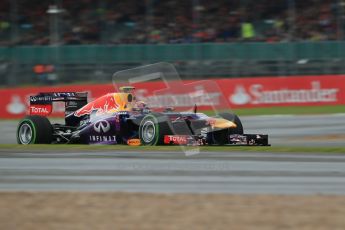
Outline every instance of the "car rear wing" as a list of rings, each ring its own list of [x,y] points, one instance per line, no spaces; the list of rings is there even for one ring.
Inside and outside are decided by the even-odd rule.
[[[51,114],[53,109],[53,102],[65,102],[65,116],[75,111],[83,106],[87,104],[87,100],[88,92],[44,92],[30,97],[30,115],[34,115],[47,116]]]

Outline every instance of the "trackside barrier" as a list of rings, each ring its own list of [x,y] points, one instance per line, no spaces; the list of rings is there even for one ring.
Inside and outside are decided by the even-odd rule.
[[[325,105],[334,105],[345,104],[345,75],[325,75],[321,76],[305,76],[283,77],[245,78],[215,79],[215,80],[222,92],[207,92],[203,87],[191,87],[189,95],[177,93],[173,95],[174,101],[171,96],[157,95],[153,94],[154,91],[164,88],[164,82],[152,82],[140,83],[133,85],[137,88],[136,93],[139,100],[146,101],[151,108],[163,109],[165,107],[174,107],[179,110],[189,108],[195,104],[199,105],[199,109],[211,109],[213,105],[217,105],[222,94],[228,101],[231,108],[248,108],[261,107],[284,106],[302,106]],[[102,95],[115,90],[110,82],[109,84],[90,85],[86,84],[82,85],[75,85],[47,87],[32,87],[0,89],[1,97],[0,118],[20,118],[28,113],[28,102],[29,96],[41,92],[74,92],[89,92],[89,101]],[[64,113],[64,104],[55,104],[52,115],[62,117]],[[187,84],[194,81],[183,81]]]

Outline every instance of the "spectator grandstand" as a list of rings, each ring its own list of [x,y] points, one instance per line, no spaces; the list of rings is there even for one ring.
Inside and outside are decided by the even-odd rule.
[[[135,0],[117,1],[107,0],[103,1],[83,0],[79,1],[67,0],[51,1],[29,0],[8,0],[0,2],[0,45],[4,46],[13,45],[46,45],[51,43],[52,24],[47,10],[54,5],[62,10],[56,16],[58,20],[55,29],[59,37],[57,44],[73,45],[78,44],[155,44],[217,42],[217,43],[243,41],[273,42],[284,41],[314,41],[337,40],[343,39],[343,2],[339,0],[308,0],[300,1],[288,0],[284,1],[266,0],[219,0],[215,1],[197,0],[184,1],[172,0],[151,0],[141,1]]]

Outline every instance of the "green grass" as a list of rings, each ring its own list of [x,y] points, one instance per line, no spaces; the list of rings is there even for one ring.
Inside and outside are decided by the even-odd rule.
[[[277,114],[282,115],[280,114],[287,115],[301,115],[322,114],[323,114],[345,113],[345,105],[334,105],[330,106],[295,106],[273,107],[253,108],[233,109],[234,112],[240,116],[265,115],[275,115]],[[209,114],[213,114],[212,113],[211,111],[205,111],[205,113]]]
[[[267,115],[309,115],[326,114],[345,113],[345,105],[327,105],[323,106],[287,106],[271,107],[249,108],[234,109],[230,109],[238,115],[240,116],[244,116]],[[210,110],[199,110],[198,112],[204,113],[208,115],[215,115],[214,111]],[[218,112],[225,112],[230,110],[221,110]]]
[[[4,144],[0,144],[0,152],[8,152],[15,151],[28,152],[37,151],[42,152],[46,151],[63,152],[83,151],[88,152],[98,151],[115,152],[123,151],[136,152],[146,152],[169,151],[181,151],[181,148],[178,146],[137,146],[115,145],[30,145]],[[345,147],[295,147],[273,146],[269,146],[265,147],[261,146],[201,146],[200,148],[201,152],[207,152],[211,151],[216,152],[264,152],[287,153],[341,153],[345,154]],[[186,150],[191,149],[191,147],[185,147]]]

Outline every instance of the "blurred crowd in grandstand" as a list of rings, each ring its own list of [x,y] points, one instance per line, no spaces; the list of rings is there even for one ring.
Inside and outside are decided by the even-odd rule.
[[[50,43],[51,29],[51,16],[59,19],[58,26],[52,28],[58,31],[60,37],[59,44],[137,44],[150,43],[154,44],[169,43],[218,42],[249,41],[259,41],[268,42],[308,40],[313,41],[334,40],[343,39],[343,21],[344,7],[343,0],[284,0],[280,1],[272,0],[190,0],[186,1],[172,0],[127,0],[123,1],[107,0],[100,1],[88,0],[61,0],[53,1],[31,0],[5,0],[0,2],[0,45],[45,45]],[[54,14],[48,14],[47,10],[56,2],[61,12]]]

